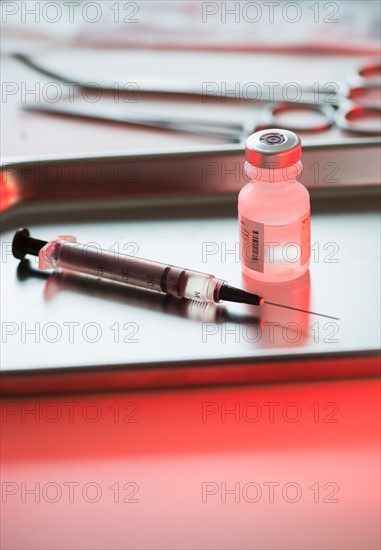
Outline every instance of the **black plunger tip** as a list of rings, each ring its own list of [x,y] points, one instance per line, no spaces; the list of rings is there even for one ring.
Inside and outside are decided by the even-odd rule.
[[[30,237],[30,231],[26,228],[20,228],[15,234],[13,239],[12,246],[12,252],[14,257],[20,260],[23,260],[26,254],[25,248],[25,244],[26,240]]]
[[[30,231],[26,228],[20,228],[15,234],[13,239],[12,246],[12,252],[14,257],[22,261],[27,253],[38,257],[39,252],[48,242],[35,239],[30,237]]]

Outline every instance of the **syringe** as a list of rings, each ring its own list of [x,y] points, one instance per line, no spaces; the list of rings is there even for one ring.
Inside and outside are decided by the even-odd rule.
[[[260,296],[229,285],[225,280],[217,278],[213,275],[157,262],[104,250],[92,243],[87,245],[78,244],[74,236],[60,236],[51,241],[44,241],[32,238],[27,228],[21,228],[15,234],[12,245],[12,252],[15,258],[22,260],[26,254],[37,256],[39,268],[44,270],[58,268],[83,273],[95,277],[107,279],[121,283],[183,298],[216,303],[223,301],[242,303],[258,306],[265,304],[290,309],[334,319],[338,318],[284,305],[266,301]]]
[[[12,250],[14,256],[22,261],[27,253],[38,257],[39,269],[54,269],[59,268],[87,274],[96,277],[108,279],[121,283],[184,298],[217,303],[224,301],[236,302],[257,305],[262,305],[264,301],[262,297],[228,285],[226,281],[209,274],[135,257],[104,250],[93,244],[83,245],[76,242],[76,238],[72,236],[60,236],[49,242],[31,238],[28,228],[18,229],[13,239]]]

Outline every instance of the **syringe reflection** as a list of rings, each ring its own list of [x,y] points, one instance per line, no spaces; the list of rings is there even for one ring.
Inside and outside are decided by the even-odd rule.
[[[132,307],[184,318],[200,323],[221,326],[226,324],[226,332],[233,330],[238,334],[240,325],[244,331],[244,338],[232,338],[239,346],[244,342],[251,347],[271,348],[288,347],[301,347],[310,337],[307,324],[309,315],[300,313],[296,321],[295,312],[286,314],[286,310],[280,315],[273,316],[275,312],[272,308],[268,313],[265,307],[260,308],[261,317],[250,313],[256,306],[240,305],[246,312],[235,312],[221,304],[185,299],[122,284],[108,280],[94,277],[67,270],[56,270],[51,273],[34,269],[29,260],[22,260],[19,265],[17,273],[20,282],[31,277],[46,280],[44,291],[45,300],[51,300],[60,292],[68,291],[84,294],[92,298],[112,301]],[[285,340],[284,329],[289,335]]]
[[[204,323],[215,323],[219,324],[229,322],[250,325],[260,325],[262,321],[258,316],[246,314],[237,314],[229,311],[223,305],[210,302],[203,302],[176,297],[130,286],[65,270],[56,270],[50,273],[34,269],[29,260],[22,260],[18,266],[17,275],[19,280],[23,281],[31,277],[46,280],[44,291],[45,300],[51,300],[59,292],[66,291],[83,293],[92,297],[125,304],[134,307],[147,309],[181,317]]]

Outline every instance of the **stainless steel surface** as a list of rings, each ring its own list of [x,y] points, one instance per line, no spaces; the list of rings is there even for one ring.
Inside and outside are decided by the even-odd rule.
[[[165,262],[188,266],[199,271],[209,271],[228,280],[230,284],[261,293],[269,300],[340,317],[340,321],[332,321],[290,310],[280,310],[271,306],[256,307],[231,304],[224,307],[172,300],[143,291],[120,289],[63,274],[48,275],[19,264],[11,255],[10,248],[14,231],[10,227],[2,232],[2,326],[3,332],[2,373],[30,373],[42,369],[55,370],[99,366],[122,366],[151,364],[176,366],[189,361],[195,365],[210,361],[250,362],[254,367],[262,359],[286,360],[291,358],[363,353],[376,353],[379,346],[379,238],[380,220],[373,199],[349,201],[343,197],[335,202],[314,200],[312,206],[312,242],[313,252],[310,274],[293,284],[255,287],[242,280],[239,262],[235,197],[211,204],[200,196],[190,204],[179,195],[172,206],[135,205],[121,213],[109,211],[109,220],[96,221],[83,213],[81,223],[64,222],[34,223],[30,228],[36,238],[73,233],[83,242],[95,242],[107,249],[134,251],[143,256]]]

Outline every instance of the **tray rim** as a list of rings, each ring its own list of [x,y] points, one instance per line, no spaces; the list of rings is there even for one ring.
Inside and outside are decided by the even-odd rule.
[[[48,393],[83,393],[87,392],[159,389],[169,388],[232,385],[259,383],[271,384],[276,383],[290,383],[333,379],[380,378],[381,374],[380,352],[376,349],[350,352],[328,352],[324,354],[313,353],[296,356],[291,354],[284,357],[262,357],[260,361],[253,363],[253,357],[238,359],[221,359],[150,363],[139,364],[129,365],[103,365],[98,367],[65,367],[47,372],[48,369],[36,369],[32,371],[0,372],[0,396],[21,395],[44,395]],[[358,372],[358,362],[366,362],[365,370]],[[72,383],[81,378],[84,386],[80,384],[76,387]],[[279,374],[284,368],[288,368],[286,377]],[[42,383],[45,389],[37,391],[36,386]],[[327,372],[333,366],[337,368],[332,372]],[[343,373],[348,366],[353,368]],[[293,369],[292,375],[289,369],[290,365]],[[264,377],[261,369],[265,369]]]

